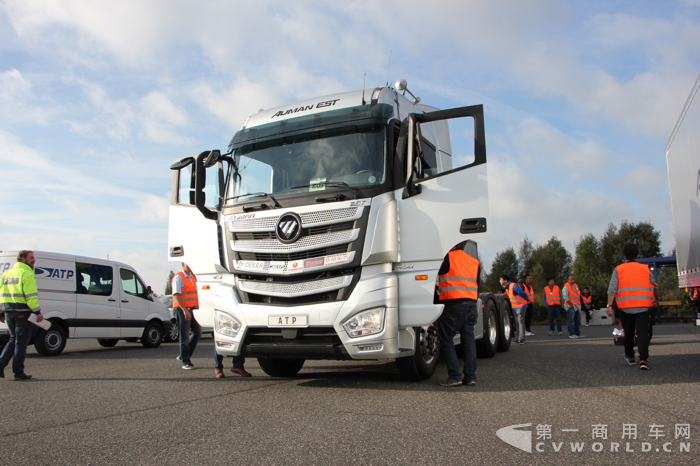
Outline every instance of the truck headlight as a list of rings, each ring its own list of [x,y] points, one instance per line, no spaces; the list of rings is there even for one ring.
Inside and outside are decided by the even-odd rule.
[[[215,332],[224,335],[234,338],[236,338],[241,328],[241,325],[235,318],[228,314],[216,311],[214,321]]]
[[[361,312],[347,320],[343,325],[344,328],[348,334],[352,338],[377,334],[383,331],[385,316],[385,308],[382,307]]]

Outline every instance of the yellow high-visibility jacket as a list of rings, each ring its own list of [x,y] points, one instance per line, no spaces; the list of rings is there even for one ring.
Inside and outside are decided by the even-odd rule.
[[[0,311],[8,311],[31,310],[34,314],[39,314],[41,310],[38,301],[38,294],[35,275],[33,270],[27,265],[21,262],[17,262],[12,269],[4,273],[0,281]]]

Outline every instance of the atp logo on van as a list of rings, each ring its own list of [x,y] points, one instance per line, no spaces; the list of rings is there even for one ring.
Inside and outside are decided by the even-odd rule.
[[[35,267],[35,274],[36,278],[52,279],[65,280],[71,280],[74,275],[74,271],[72,270],[55,268],[43,267]]]
[[[8,263],[0,263],[0,275],[4,274],[6,271],[10,270],[11,266],[11,263],[7,262]]]

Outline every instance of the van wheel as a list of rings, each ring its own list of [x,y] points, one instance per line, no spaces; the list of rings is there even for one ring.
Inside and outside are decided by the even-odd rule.
[[[415,351],[414,355],[395,359],[400,373],[405,379],[413,381],[422,381],[431,378],[436,370],[438,362],[440,349],[436,325],[432,325],[428,327],[420,327],[415,329]]]
[[[146,326],[143,334],[141,338],[141,342],[144,347],[149,348],[154,348],[159,347],[161,343],[163,338],[163,332],[161,324],[157,322],[151,320]]]
[[[164,339],[165,342],[174,342],[179,341],[179,330],[176,322],[170,322],[169,325],[169,331],[165,334]]]
[[[476,341],[477,356],[483,358],[493,358],[496,353],[498,345],[498,327],[499,329],[495,304],[493,301],[489,301],[486,306],[483,317],[484,327],[484,337]]]
[[[259,357],[257,360],[262,370],[267,374],[273,377],[293,377],[299,372],[305,363],[305,359],[270,358],[268,357]]]
[[[118,339],[97,339],[97,341],[101,347],[113,347],[118,343]]]
[[[60,354],[64,349],[66,344],[67,336],[66,332],[62,325],[55,321],[51,321],[52,325],[48,330],[39,329],[34,339],[34,347],[38,353],[44,356],[55,356]]]
[[[124,339],[126,342],[133,343],[138,341],[138,338],[134,337],[129,337]]]

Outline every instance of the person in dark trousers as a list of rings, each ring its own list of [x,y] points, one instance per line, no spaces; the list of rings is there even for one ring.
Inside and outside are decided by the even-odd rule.
[[[581,295],[582,305],[582,309],[584,312],[586,320],[585,326],[589,326],[594,306],[593,300],[589,288],[584,288]]]
[[[196,277],[190,268],[186,263],[182,262],[182,271],[176,274],[172,279],[173,305],[176,317],[179,332],[180,354],[177,359],[182,363],[182,368],[186,370],[195,369],[191,361],[191,356],[194,352],[198,342],[202,334],[202,329],[200,325],[194,317],[194,310],[198,309],[198,302],[197,281]]]
[[[510,278],[506,273],[499,278],[500,283],[503,287],[510,300],[511,306],[516,316],[518,323],[518,338],[517,343],[524,344],[525,340],[525,316],[528,306],[528,295],[516,284],[510,281]]]
[[[464,251],[465,245],[469,242],[463,242],[452,248],[445,257],[438,273],[438,302],[445,305],[443,311],[437,322],[440,347],[447,366],[448,378],[441,386],[452,387],[463,385],[471,386],[476,385],[476,347],[474,335],[474,326],[477,321],[478,313],[477,306],[479,279],[479,261]],[[463,353],[464,367],[461,375],[459,369],[459,363],[453,341],[454,337],[459,331]]]
[[[563,335],[562,329],[561,310],[561,292],[559,288],[555,283],[555,279],[551,277],[548,281],[548,285],[543,290],[543,302],[547,305],[549,324],[549,335],[554,336],[554,320],[556,319],[558,335]]]
[[[535,334],[531,332],[531,324],[533,316],[534,308],[534,304],[535,298],[534,289],[532,286],[532,277],[528,273],[525,277],[525,283],[521,284],[521,288],[528,296],[528,304],[526,313],[525,318],[525,336],[535,336]]]
[[[252,374],[246,371],[244,367],[245,357],[241,356],[233,356],[233,365],[230,371],[232,374],[240,376],[245,378],[252,377]],[[225,378],[223,367],[223,362],[224,356],[218,354],[215,349],[215,378]]]
[[[639,253],[638,248],[635,244],[626,244],[623,248],[623,254],[626,262],[616,267],[611,277],[608,290],[608,298],[607,315],[613,318],[613,301],[616,301],[620,311],[620,318],[625,334],[625,358],[629,365],[635,365],[635,355],[634,350],[636,333],[636,341],[639,353],[639,367],[643,370],[648,370],[649,322],[651,315],[651,310],[658,302],[658,291],[655,278],[647,266],[636,262]]]
[[[35,313],[37,322],[42,322],[43,318],[38,300],[38,293],[34,271],[35,257],[33,251],[23,250],[18,253],[16,264],[13,268],[4,273],[0,279],[0,322],[7,324],[10,338],[0,356],[0,379],[5,377],[4,370],[11,358],[13,362],[12,367],[15,381],[29,380],[33,377],[25,373],[24,365],[28,343],[32,334],[32,324],[29,316]]]

